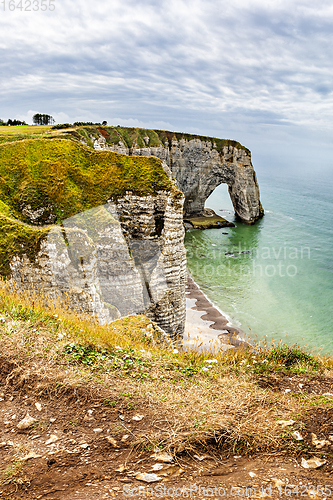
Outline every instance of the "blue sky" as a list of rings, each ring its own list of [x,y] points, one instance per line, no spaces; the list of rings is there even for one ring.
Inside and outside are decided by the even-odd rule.
[[[58,122],[107,120],[110,125],[124,125],[167,129],[236,139],[251,149],[257,171],[315,169],[323,173],[331,170],[333,101],[333,2],[319,0],[315,3],[308,0],[235,0],[231,2],[204,0],[139,0],[79,1],[54,0],[55,11],[10,11],[0,3],[0,119],[19,118],[31,123],[31,117],[36,112],[52,114]]]

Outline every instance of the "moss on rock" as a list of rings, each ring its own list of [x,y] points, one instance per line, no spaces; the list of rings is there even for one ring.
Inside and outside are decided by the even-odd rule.
[[[6,216],[0,213],[0,275],[7,276],[11,274],[10,263],[15,256],[21,257],[25,255],[32,261],[34,260],[40,249],[41,242],[46,238],[50,228],[39,228],[27,225],[21,222]]]

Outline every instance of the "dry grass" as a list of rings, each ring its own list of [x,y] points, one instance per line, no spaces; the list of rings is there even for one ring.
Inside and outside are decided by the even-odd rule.
[[[271,349],[213,355],[216,361],[209,363],[212,354],[192,351],[175,352],[172,347],[160,344],[157,336],[149,336],[153,330],[146,329],[151,321],[144,316],[133,316],[121,319],[107,326],[98,325],[83,315],[79,315],[58,302],[48,302],[34,294],[29,295],[13,287],[10,292],[3,284],[0,290],[0,312],[3,317],[0,327],[0,344],[6,361],[15,365],[4,382],[25,391],[28,386],[35,392],[53,397],[69,390],[86,390],[111,403],[115,400],[125,399],[127,405],[148,407],[154,416],[154,424],[147,429],[144,436],[137,436],[137,446],[158,445],[177,452],[208,446],[234,453],[270,452],[274,450],[299,453],[306,445],[292,439],[288,431],[282,431],[276,420],[288,420],[296,415],[299,422],[307,410],[317,405],[331,407],[333,399],[306,393],[299,395],[291,391],[287,393],[260,387],[257,381],[267,374],[286,379],[298,376],[320,379],[331,382],[331,358],[314,360],[313,366],[307,358],[288,367],[280,367],[279,359],[264,363],[264,357],[277,357],[284,352],[283,345],[275,351]]]

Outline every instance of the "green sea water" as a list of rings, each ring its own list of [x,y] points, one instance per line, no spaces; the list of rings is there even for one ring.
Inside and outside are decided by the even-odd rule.
[[[280,177],[269,174],[259,176],[261,198],[265,211],[265,217],[252,227],[235,221],[226,185],[219,186],[206,202],[206,207],[213,208],[217,213],[236,224],[235,228],[186,231],[185,242],[189,269],[195,280],[215,306],[228,315],[232,323],[238,326],[252,337],[282,340],[290,344],[296,343],[323,352],[333,352],[333,221],[333,176],[292,175]]]

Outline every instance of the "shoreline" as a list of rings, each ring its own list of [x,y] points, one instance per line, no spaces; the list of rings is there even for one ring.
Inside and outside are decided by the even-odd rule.
[[[184,338],[184,346],[193,346],[197,344],[197,348],[202,347],[206,347],[224,351],[232,349],[236,350],[250,347],[250,345],[245,339],[245,333],[240,329],[231,324],[229,318],[225,315],[216,307],[212,303],[206,296],[194,280],[188,270],[188,275],[186,289],[186,318]]]

